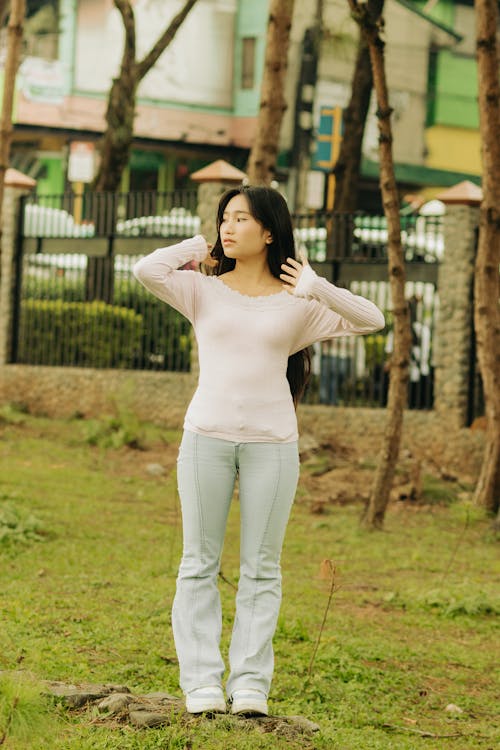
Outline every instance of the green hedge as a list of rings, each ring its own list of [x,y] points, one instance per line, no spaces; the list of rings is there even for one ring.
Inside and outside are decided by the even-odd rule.
[[[18,355],[17,362],[25,364],[89,366],[89,367],[132,368],[141,352],[143,317],[131,309],[109,305],[98,301],[89,303],[67,302],[60,300],[28,300],[22,302]]]
[[[134,367],[138,369],[148,369],[178,371],[190,371],[191,325],[181,314],[151,294],[138,283],[128,277],[115,279],[113,308],[126,308],[141,316],[143,324],[141,343]],[[73,279],[64,276],[60,277],[42,278],[27,276],[23,282],[23,295],[26,301],[39,300],[72,303],[85,303],[85,292],[84,277]],[[47,350],[47,345],[43,344],[43,350]]]

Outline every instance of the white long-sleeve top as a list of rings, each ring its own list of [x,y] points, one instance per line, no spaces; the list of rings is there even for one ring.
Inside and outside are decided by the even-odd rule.
[[[138,261],[133,270],[136,277],[148,290],[180,312],[192,323],[198,344],[199,368],[199,383],[186,413],[184,428],[198,433],[235,442],[292,442],[298,438],[296,414],[286,374],[289,356],[317,341],[352,334],[364,334],[381,329],[386,324],[381,311],[369,300],[337,287],[315,273],[310,266],[305,266],[293,294],[285,290],[266,296],[252,297],[239,293],[225,284],[222,276],[207,276],[192,270],[175,270],[191,261],[202,261],[209,252],[205,239],[199,235],[172,246],[158,249]]]

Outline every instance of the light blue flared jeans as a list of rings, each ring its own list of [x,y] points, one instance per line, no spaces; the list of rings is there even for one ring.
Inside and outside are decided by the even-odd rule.
[[[222,614],[217,582],[227,518],[235,484],[238,475],[241,524],[240,559],[240,576],[236,601],[236,612],[229,652],[230,672],[226,688],[229,696],[237,689],[254,688],[268,695],[274,667],[272,640],[276,626],[281,600],[280,556],[286,528],[298,481],[299,464],[297,443],[236,443],[185,431],[180,448],[178,462],[178,483],[183,519],[183,555],[179,570],[172,614],[173,633],[180,667],[180,685],[185,693],[207,685],[221,685],[225,668],[220,649]]]

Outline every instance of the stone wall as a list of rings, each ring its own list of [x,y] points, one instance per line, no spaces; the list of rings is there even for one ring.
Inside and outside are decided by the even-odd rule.
[[[196,386],[195,378],[189,373],[155,372],[141,372],[84,368],[28,366],[24,365],[0,365],[0,404],[15,403],[35,415],[46,415],[52,417],[67,418],[79,415],[86,417],[97,417],[115,412],[117,405],[131,409],[142,419],[160,423],[176,428],[182,426],[184,413]]]
[[[444,232],[445,252],[439,268],[438,283],[440,306],[435,335],[434,360],[435,366],[435,408],[441,414],[445,415],[458,427],[467,425],[471,350],[473,335],[473,300],[472,296],[477,227],[479,218],[478,209],[474,207],[458,205],[447,206],[444,224]]]

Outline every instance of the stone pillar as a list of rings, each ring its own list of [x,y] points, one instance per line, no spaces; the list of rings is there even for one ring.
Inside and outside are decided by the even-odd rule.
[[[223,160],[218,160],[191,174],[191,179],[198,183],[197,213],[200,218],[200,232],[208,242],[214,244],[217,236],[216,221],[217,209],[221,195],[230,187],[241,185],[246,178],[246,174]],[[194,336],[191,351],[191,373],[198,374],[198,362]]]
[[[228,188],[240,185],[246,178],[246,174],[223,160],[218,160],[191,174],[191,179],[198,183],[198,198],[197,213],[201,220],[200,233],[205,236],[208,242],[214,243],[216,238],[216,216],[218,204],[221,196]]]
[[[434,360],[435,368],[435,410],[448,419],[452,427],[462,427],[467,425],[473,333],[473,289],[474,267],[479,217],[479,204],[482,198],[482,190],[472,183],[466,182],[455,186],[437,196],[447,207],[444,219],[444,252],[438,275],[439,313],[435,334]]]
[[[18,240],[18,234],[20,203],[21,196],[26,194],[37,184],[34,180],[13,169],[7,169],[5,179],[5,185],[2,214],[2,235],[1,240],[2,252],[1,256],[2,262],[0,289],[0,366],[7,364],[10,357],[13,309],[15,282],[15,266],[16,244]]]

